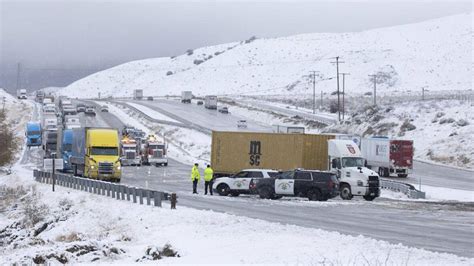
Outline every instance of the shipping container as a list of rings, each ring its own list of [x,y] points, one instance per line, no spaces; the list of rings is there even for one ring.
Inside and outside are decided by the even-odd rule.
[[[216,175],[226,175],[238,172],[243,169],[255,168],[268,169],[286,170],[298,168],[322,170],[328,170],[328,140],[335,136],[327,135],[299,134],[271,133],[243,132],[232,132],[212,131],[211,163]]]
[[[374,137],[372,138],[363,138],[361,144],[361,150],[363,155],[367,162],[368,167],[378,171],[379,175],[387,177],[392,174],[396,174],[400,177],[407,177],[410,172],[411,174],[413,167],[413,141],[409,140],[397,140],[384,137]]]

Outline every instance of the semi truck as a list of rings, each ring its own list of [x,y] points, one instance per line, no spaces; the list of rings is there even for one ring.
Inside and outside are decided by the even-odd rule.
[[[364,166],[365,161],[357,145],[351,140],[341,140],[332,135],[300,134],[248,132],[234,132],[212,131],[211,162],[215,177],[228,176],[247,168],[289,170],[300,168],[310,170],[330,171],[336,174],[340,181],[341,198],[349,200],[354,196],[362,196],[367,200],[372,200],[380,195],[379,176],[373,171]]]
[[[274,125],[272,127],[273,132],[276,133],[305,133],[305,129],[304,127],[292,126]]]
[[[155,135],[149,135],[145,142],[142,153],[142,160],[143,164],[149,165],[153,165],[157,166],[160,165],[166,166],[168,165],[167,150],[167,146],[164,140],[163,141],[159,140]]]
[[[120,161],[122,166],[128,166],[126,165],[137,166],[141,166],[140,143],[141,142],[138,142],[134,139],[127,136],[126,136],[121,140],[120,145],[121,146],[120,153],[121,154]]]
[[[28,122],[27,124],[26,131],[27,145],[28,147],[35,146],[41,146],[42,144],[42,135],[41,124],[37,122]]]
[[[35,97],[36,102],[41,103],[43,103],[44,95],[45,95],[43,91],[41,90],[37,90],[36,93],[36,99]]]
[[[60,138],[58,138],[60,141],[59,149],[60,151],[61,157],[63,160],[63,171],[68,171],[72,170],[70,159],[70,158],[72,154],[73,134],[73,130],[71,129],[67,129],[63,130]]]
[[[133,99],[136,100],[142,100],[143,98],[143,90],[141,89],[135,89],[133,95]]]
[[[27,93],[26,89],[21,89],[17,91],[17,98],[20,99],[27,99]]]
[[[48,131],[46,132],[45,132],[43,149],[45,153],[44,156],[46,158],[52,158],[52,154],[54,153],[57,154],[57,141],[58,135],[56,131]]]
[[[368,167],[378,172],[379,176],[388,177],[393,174],[394,175],[405,178],[413,171],[413,156],[414,150],[413,145],[413,141],[409,140],[398,140],[385,137],[373,137],[371,138],[364,138],[361,142],[361,149]]]
[[[193,91],[182,91],[181,94],[181,102],[184,103],[191,103],[192,97],[193,97],[192,92]]]
[[[208,96],[205,96],[204,106],[208,109],[212,109],[216,110],[217,108],[217,96],[211,95],[207,95]]]
[[[109,128],[93,128],[87,127],[85,128],[73,129],[73,134],[72,153],[70,159],[71,164],[74,175],[81,175],[88,178],[118,182],[120,182],[122,172],[121,171],[121,167],[119,153],[119,138],[117,129]]]

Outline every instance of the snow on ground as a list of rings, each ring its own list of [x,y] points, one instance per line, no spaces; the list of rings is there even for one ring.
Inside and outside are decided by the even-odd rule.
[[[272,264],[301,264],[306,265],[329,264],[333,265],[364,264],[368,261],[372,264],[405,265],[472,265],[474,260],[449,254],[437,253],[398,244],[392,244],[361,236],[354,237],[332,232],[270,222],[232,215],[191,209],[179,206],[177,210],[170,210],[166,203],[163,208],[143,206],[57,186],[56,192],[52,193],[50,185],[34,183],[29,165],[16,165],[12,176],[0,176],[0,184],[13,188],[21,184],[26,192],[16,192],[22,196],[22,201],[9,198],[10,202],[3,205],[4,211],[0,213],[0,225],[10,224],[0,234],[4,244],[0,252],[0,264],[29,263],[36,261],[79,263],[116,263],[151,262],[154,250],[162,250],[167,243],[179,257],[164,257],[165,252],[160,253],[165,264]],[[34,219],[38,222],[34,225],[28,224]]]
[[[132,97],[132,88],[142,88],[146,96],[171,95],[179,95],[182,90],[191,90],[196,95],[253,95],[282,94],[291,95],[312,93],[312,78],[309,71],[316,70],[320,71],[316,77],[316,90],[331,94],[335,89],[335,66],[331,63],[337,55],[345,62],[342,66],[342,71],[352,73],[346,81],[347,88],[356,88],[359,94],[372,91],[373,83],[367,75],[377,73],[377,88],[379,93],[386,91],[420,91],[422,87],[431,91],[456,90],[467,90],[472,88],[472,64],[469,60],[472,54],[472,14],[468,13],[441,18],[418,23],[351,33],[313,33],[277,38],[248,39],[239,43],[230,43],[190,50],[179,56],[148,59],[126,63],[107,70],[96,73],[78,81],[61,90],[60,94],[82,98],[96,96],[100,92],[103,97]]]
[[[178,123],[181,123],[165,115],[145,106],[131,102],[127,102],[127,104],[135,108],[151,117],[151,118],[160,120]]]
[[[109,106],[109,112],[116,116],[124,123],[140,129],[148,134],[152,133],[164,136],[169,144],[168,155],[171,158],[186,164],[193,164],[197,161],[201,166],[210,162],[210,136],[204,134],[190,129],[160,124],[152,123],[135,113],[131,110],[120,105],[115,105],[109,102],[104,103]],[[105,104],[102,102],[96,102],[99,104]]]
[[[406,195],[400,192],[396,192],[384,189],[382,189],[380,197],[390,199],[396,200],[413,201],[418,201],[441,202],[451,201],[466,202],[474,202],[474,193],[473,191],[454,189],[447,188],[422,185],[420,190],[426,193],[426,199],[411,199]],[[417,185],[414,186],[418,189]]]

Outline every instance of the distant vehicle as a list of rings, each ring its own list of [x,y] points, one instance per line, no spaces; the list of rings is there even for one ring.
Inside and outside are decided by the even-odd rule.
[[[154,135],[150,135],[145,141],[142,153],[142,160],[143,164],[148,165],[154,165],[156,166],[161,165],[166,166],[168,165],[167,150],[167,146],[165,142],[160,140]]]
[[[218,110],[219,112],[224,114],[228,114],[229,112],[227,107],[223,107]]]
[[[120,156],[121,154],[120,161],[122,166],[128,166],[126,165],[137,166],[141,166],[142,162],[140,154],[140,143],[134,139],[126,136],[121,140],[120,145]]]
[[[54,97],[50,96],[45,96],[43,99],[43,106],[45,106],[47,104],[52,104],[54,100]]]
[[[305,129],[304,127],[288,126],[277,125],[273,125],[272,128],[274,133],[299,133],[303,134],[305,133]]]
[[[44,91],[40,90],[37,90],[36,92],[36,96],[35,101],[39,103],[43,103],[43,100],[45,95]]]
[[[77,110],[75,106],[71,104],[63,104],[61,108],[63,116],[64,115],[73,115],[77,114]]]
[[[42,126],[43,124],[43,130],[48,131],[56,131],[58,126],[58,118],[53,114],[51,115],[43,114],[43,121]]]
[[[238,120],[237,123],[237,127],[240,128],[247,128],[247,121],[245,120]]]
[[[409,140],[398,140],[381,137],[375,137],[371,138],[363,138],[361,144],[361,150],[363,155],[366,160],[366,166],[378,172],[379,176],[388,177],[392,174],[399,175],[397,176],[405,178],[413,171],[413,156],[414,152],[413,141]]]
[[[143,98],[143,90],[141,89],[135,89],[133,95],[133,99],[136,100],[142,100]]]
[[[152,101],[155,99],[151,96],[148,96],[147,99],[148,101]]]
[[[80,128],[81,126],[80,120],[78,116],[72,115],[68,115],[64,117],[63,125],[65,129],[67,129]]]
[[[262,179],[255,181],[251,185],[251,187],[255,187],[260,197],[264,199],[277,199],[284,196],[305,197],[312,201],[325,201],[339,195],[339,181],[334,173],[311,170],[301,170],[297,169],[281,173],[274,178]]]
[[[106,105],[102,105],[100,109],[102,113],[103,112],[108,112],[109,110],[108,111],[108,106]]]
[[[204,104],[202,100],[198,100],[200,101],[197,101],[197,105],[203,105]]]
[[[20,99],[27,99],[27,93],[26,89],[21,89],[17,91],[17,98]]]
[[[77,109],[76,107],[77,112],[85,112],[86,108],[87,107],[83,104],[77,104]]]
[[[193,97],[192,92],[190,91],[182,91],[181,94],[181,102],[184,103],[191,103],[191,101]]]
[[[226,177],[221,177],[216,179],[213,185],[213,189],[221,196],[228,196],[229,194],[233,196],[237,196],[241,194],[247,194],[252,193],[249,186],[252,179],[269,178],[277,175],[278,171],[270,169],[246,169],[237,173],[237,174]]]
[[[137,129],[134,128],[134,127],[126,125],[122,130],[122,136],[131,136]]]
[[[43,146],[43,150],[45,151],[45,158],[50,158],[52,157],[52,153],[56,153],[57,151],[57,139],[58,135],[56,131],[48,131],[46,132],[45,133],[45,142]]]
[[[205,98],[204,102],[205,108],[210,109],[217,109],[217,96],[211,95],[206,95]]]
[[[73,133],[73,129],[67,129],[62,131],[62,135],[61,139],[60,148],[61,157],[63,160],[63,171],[68,171],[72,170],[72,167],[70,162],[70,158],[72,154]]]
[[[74,175],[80,174],[85,177],[94,179],[105,180],[120,182],[122,172],[121,167],[119,153],[119,139],[117,129],[107,128],[81,128],[77,129],[73,129],[74,138],[73,136],[72,153],[70,160]]]
[[[95,108],[92,106],[87,106],[85,112],[86,115],[94,116],[96,115]]]
[[[28,122],[27,125],[26,129],[27,145],[28,147],[33,146],[41,146],[42,144],[42,132],[40,123],[36,122]]]

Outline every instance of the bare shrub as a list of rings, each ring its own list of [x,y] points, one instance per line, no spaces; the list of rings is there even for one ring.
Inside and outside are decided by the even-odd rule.
[[[0,145],[3,149],[0,149],[0,166],[6,165],[12,162],[16,153],[18,146],[18,141],[15,137],[15,134],[10,125],[6,121],[7,114],[5,110],[0,110]]]
[[[33,186],[29,194],[24,197],[23,202],[24,224],[29,227],[35,226],[38,222],[43,221],[46,216],[49,212],[48,206],[40,203],[41,193],[37,192],[35,187]]]
[[[71,233],[64,235],[60,235],[56,237],[56,241],[63,242],[73,242],[80,241],[82,240],[79,234],[75,232],[71,232]]]

